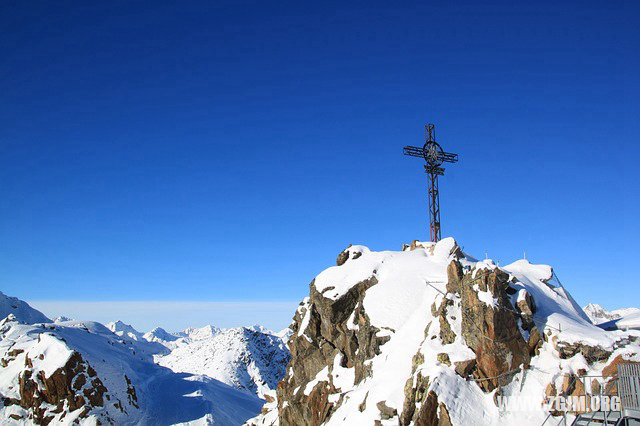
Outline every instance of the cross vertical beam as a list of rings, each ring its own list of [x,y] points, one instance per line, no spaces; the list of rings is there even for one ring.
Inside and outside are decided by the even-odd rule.
[[[441,229],[440,210],[438,180],[438,176],[444,175],[444,168],[440,166],[445,162],[454,163],[458,161],[458,154],[444,152],[439,144],[435,141],[435,127],[432,123],[425,126],[425,143],[422,148],[413,146],[405,146],[403,150],[404,155],[416,157],[424,158],[427,163],[423,166],[428,177],[428,197],[430,224],[430,238],[432,242],[438,242],[441,238]]]
[[[431,241],[436,242],[441,239],[440,224],[440,210],[439,201],[438,178],[438,174],[429,173],[427,172],[429,181],[428,196],[429,207],[430,223],[430,235]]]

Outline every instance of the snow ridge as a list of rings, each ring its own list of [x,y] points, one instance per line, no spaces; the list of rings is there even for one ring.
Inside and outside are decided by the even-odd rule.
[[[273,334],[262,328],[248,327],[216,329],[215,333],[211,333],[212,329],[191,329],[184,332],[186,336],[162,342],[172,351],[165,355],[158,355],[154,358],[158,364],[179,372],[206,375],[250,394],[263,398],[266,393],[276,389],[278,382],[284,375],[290,356],[282,337]]]
[[[52,322],[51,320],[39,311],[33,308],[25,302],[17,298],[6,296],[4,293],[0,292],[0,320],[11,314],[16,318],[16,320],[25,324],[44,323]]]

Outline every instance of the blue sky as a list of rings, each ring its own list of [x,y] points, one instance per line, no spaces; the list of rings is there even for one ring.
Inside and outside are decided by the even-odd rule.
[[[468,252],[508,263],[521,257],[525,248],[531,262],[550,263],[579,303],[597,302],[609,309],[640,304],[636,268],[639,156],[640,34],[635,21],[640,9],[635,2],[401,2],[256,2],[252,1],[180,2],[2,2],[0,14],[0,289],[8,294],[75,312],[79,302],[156,301],[247,302],[290,304],[293,309],[264,315],[248,308],[247,323],[262,322],[285,327],[315,274],[334,263],[336,255],[351,242],[376,249],[399,249],[402,243],[427,238],[426,182],[419,159],[402,157],[403,145],[421,145],[423,123],[435,122],[439,143],[461,156],[441,181],[443,236],[453,235]],[[227,326],[225,317],[193,313],[193,326],[215,321]],[[144,327],[157,318],[131,311],[124,319]],[[103,306],[95,318],[117,313]]]

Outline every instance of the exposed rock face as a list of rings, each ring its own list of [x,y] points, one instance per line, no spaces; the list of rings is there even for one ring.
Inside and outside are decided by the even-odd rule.
[[[25,370],[21,377],[20,384],[20,401],[11,401],[18,404],[32,413],[34,424],[48,423],[53,417],[45,417],[40,405],[44,402],[55,406],[61,412],[66,401],[70,412],[82,409],[83,413],[88,413],[92,408],[104,406],[103,394],[107,391],[100,379],[95,376],[95,372],[84,361],[78,352],[74,352],[65,365],[57,370],[47,377],[42,371],[38,372],[37,377],[32,377],[32,370]],[[38,382],[43,384],[43,388],[39,389]]]
[[[52,343],[53,349],[46,350],[36,355],[17,349],[7,351],[5,360],[7,368],[15,369],[19,363],[24,366],[18,374],[18,388],[13,396],[3,396],[3,406],[21,406],[20,414],[12,413],[12,418],[27,420],[36,424],[48,424],[59,414],[65,415],[69,413],[69,417],[81,419],[94,409],[104,407],[106,402],[111,398],[106,388],[94,369],[85,361],[80,353],[76,351],[72,351],[62,366],[49,373],[45,372],[51,362],[55,365],[56,359],[49,360],[48,357],[55,357],[60,354],[59,348],[54,348],[57,341],[52,338],[48,338]],[[108,411],[104,413],[103,420],[109,421]],[[131,389],[135,394],[135,387],[129,383]],[[120,404],[117,408],[122,412],[123,408]]]
[[[346,261],[350,259],[354,259],[354,260],[358,258],[362,255],[362,251],[357,248],[354,248],[351,244],[350,246],[339,254],[336,261],[337,266],[339,266],[343,265]]]
[[[629,359],[632,357],[624,357],[620,354],[615,357],[602,371],[602,375],[605,377],[617,377],[617,368],[620,363],[640,364],[640,362]]]
[[[310,394],[306,394],[306,385],[324,368],[328,368],[330,374],[336,355],[342,355],[342,366],[354,369],[356,384],[368,376],[369,371],[364,362],[379,353],[378,348],[387,341],[389,337],[376,337],[378,329],[370,324],[361,302],[367,289],[377,284],[377,278],[373,276],[354,286],[341,297],[336,300],[326,298],[316,290],[313,281],[310,286],[310,299],[297,310],[291,329],[295,332],[289,343],[292,358],[285,379],[279,383],[277,393],[278,401],[290,401],[285,407],[280,406],[280,417],[283,424],[320,424],[330,415],[333,404],[329,403],[328,396],[335,391],[331,380],[320,382],[310,390]],[[305,322],[306,328],[301,328]]]
[[[558,341],[555,346],[561,357],[565,359],[570,358],[579,353],[583,355],[589,362],[595,362],[608,359],[612,352],[601,347],[588,345],[580,343],[567,344],[566,342]]]
[[[461,267],[457,261],[453,261],[449,267],[449,282],[447,287],[460,295],[462,314],[462,334],[467,344],[476,355],[476,363],[473,375],[479,379],[488,379],[477,382],[488,392],[499,386],[507,384],[520,365],[529,366],[529,348],[518,328],[518,316],[510,302],[510,298],[506,291],[509,285],[509,275],[498,269],[484,269],[461,276]],[[485,296],[480,301],[480,291]],[[492,303],[487,303],[486,298],[491,298]]]

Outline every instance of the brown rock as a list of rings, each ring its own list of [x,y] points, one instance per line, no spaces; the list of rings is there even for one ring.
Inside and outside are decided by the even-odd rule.
[[[476,358],[457,362],[454,363],[455,367],[455,372],[463,378],[467,378],[472,372],[476,365]]]
[[[539,355],[540,350],[542,347],[544,342],[535,324],[530,330],[529,338],[527,343],[529,348],[529,353],[531,357]]]
[[[447,353],[439,353],[437,356],[437,361],[448,366],[452,365],[451,364],[449,356]]]
[[[450,344],[455,341],[456,335],[453,331],[447,319],[447,309],[453,302],[449,299],[443,299],[441,303],[438,311],[439,315],[440,331],[440,338],[444,344]]]
[[[437,395],[432,391],[430,391],[427,396],[426,400],[421,406],[419,410],[415,419],[415,424],[422,426],[438,426],[438,418],[437,414],[438,406]]]
[[[584,385],[582,380],[578,377],[575,383],[575,386],[573,391],[570,395],[575,396],[585,395],[585,390]]]
[[[578,353],[581,353],[589,363],[593,363],[606,360],[610,357],[612,351],[610,351],[598,346],[590,346],[579,343],[568,344],[567,342],[560,341],[552,339],[553,344],[554,342],[555,349],[559,352],[560,358],[565,359],[571,358]],[[558,336],[554,336],[555,339]]]
[[[396,409],[394,408],[389,407],[386,405],[386,401],[379,401],[376,405],[381,414],[381,419],[383,420],[387,420],[397,416],[398,414]]]
[[[570,395],[573,391],[575,387],[575,381],[576,377],[573,375],[564,373],[566,374],[563,375],[563,379],[561,387],[561,395]]]
[[[545,391],[545,396],[548,397],[552,396],[556,396],[557,391],[556,390],[555,384],[551,383],[549,383],[546,388]]]
[[[461,290],[462,281],[464,275],[463,268],[459,261],[454,260],[448,265],[447,272],[448,279],[446,287],[447,292],[451,293],[455,293],[459,294]]]
[[[348,249],[343,251],[338,255],[338,256],[336,260],[336,265],[338,266],[342,266],[349,258],[350,253],[349,253]]]
[[[14,358],[18,355],[24,352],[24,350],[20,349],[15,349],[8,351],[7,354],[9,357],[13,357]]]
[[[33,370],[29,369],[22,373],[19,380],[20,394],[20,400],[16,402],[25,409],[30,411],[30,416],[36,424],[46,424],[52,420],[53,416],[46,416],[46,403],[54,406],[53,413],[62,412],[66,401],[71,412],[84,407],[84,411],[103,405],[102,395],[107,391],[98,377],[94,378],[91,383],[91,387],[86,387],[86,378],[83,373],[88,367],[78,352],[73,352],[63,367],[56,370],[48,377],[41,371],[37,371],[35,378]],[[84,387],[83,396],[75,394]],[[89,405],[85,405],[88,399]],[[40,383],[39,387],[36,382]]]
[[[640,364],[640,362],[629,361],[624,359],[622,355],[618,355],[603,369],[602,374],[605,377],[617,377],[617,372],[618,364],[623,363]]]
[[[441,426],[452,426],[451,420],[448,411],[446,407],[447,406],[440,402],[439,407],[439,420],[438,425]]]
[[[497,387],[508,384],[521,365],[528,366],[530,358],[528,344],[521,335],[517,320],[519,316],[513,310],[510,303],[510,299],[506,291],[509,276],[500,270],[476,270],[476,279],[470,274],[465,275],[461,288],[462,328],[462,334],[468,346],[475,352],[477,365],[473,376],[480,379],[490,379],[477,382],[486,391],[491,391]],[[473,288],[476,283],[480,291],[490,291],[493,297],[498,302],[496,307],[489,306],[479,299],[477,291]]]

